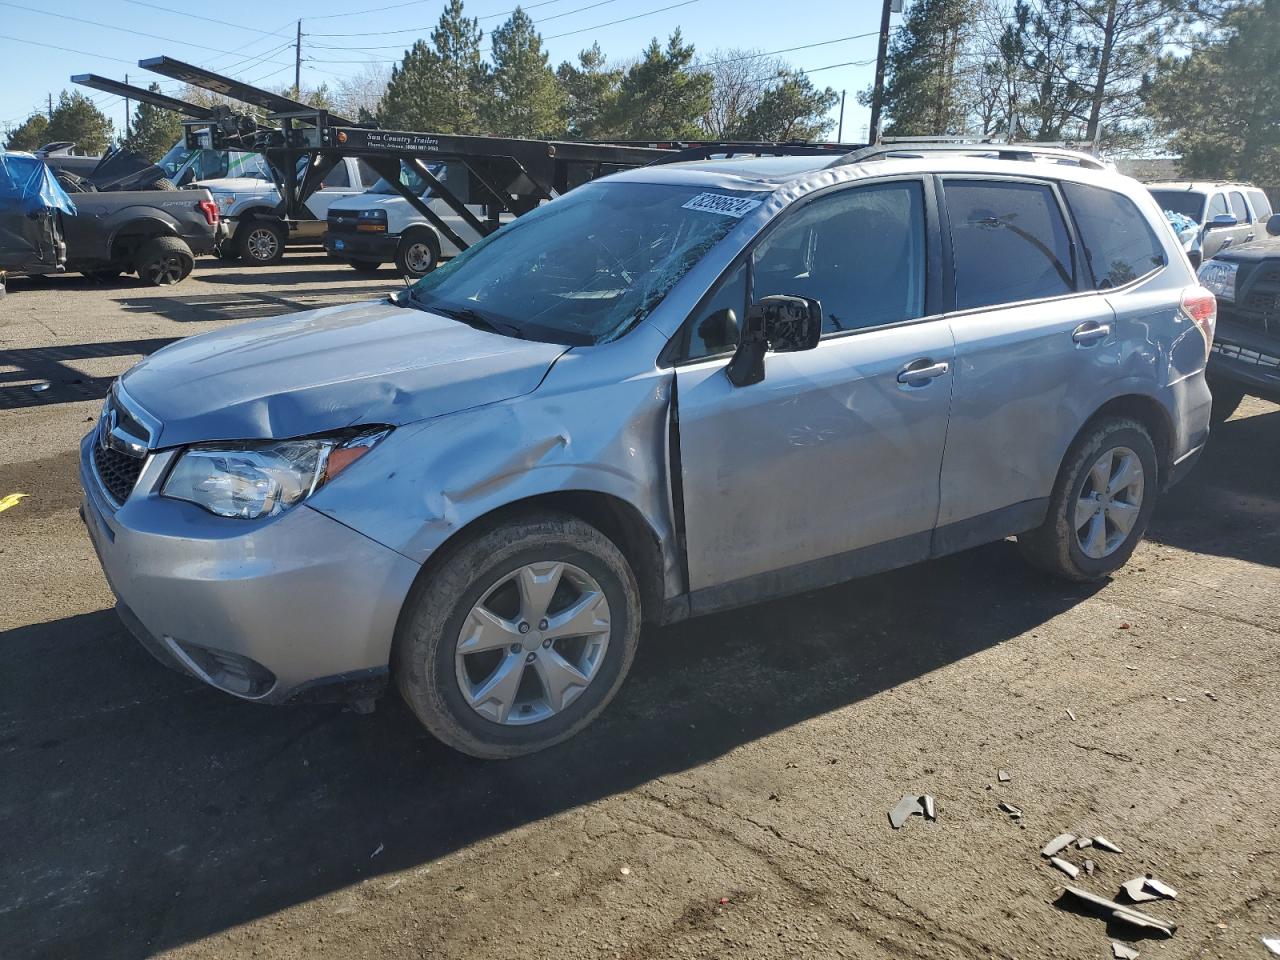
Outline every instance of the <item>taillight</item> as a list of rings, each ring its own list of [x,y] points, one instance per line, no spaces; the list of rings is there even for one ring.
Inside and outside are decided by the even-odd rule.
[[[217,204],[211,200],[200,200],[197,205],[204,215],[208,224],[215,226],[219,223],[220,213]]]
[[[1205,340],[1206,357],[1211,347],[1216,329],[1217,306],[1216,299],[1213,293],[1204,287],[1198,285],[1184,289],[1181,300],[1181,311],[1197,325]]]

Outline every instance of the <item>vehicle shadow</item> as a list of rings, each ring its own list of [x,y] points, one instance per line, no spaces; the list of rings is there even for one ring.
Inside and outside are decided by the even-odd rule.
[[[325,706],[266,708],[233,700],[152,662],[108,610],[0,633],[0,805],[11,825],[0,873],[0,955],[97,956],[152,955],[379,874],[419,866],[484,838],[712,760],[745,743],[864,699],[1024,633],[1086,599],[1095,588],[1047,582],[1024,564],[1006,541],[953,557],[769,604],[647,631],[632,674],[614,704],[585,734],[542,754],[503,763],[480,762],[449,751],[428,736],[394,694],[368,717]],[[904,629],[902,610],[911,609],[910,630]]]
[[[322,282],[367,281],[382,281],[389,284],[402,285],[403,281],[393,267],[386,265],[375,273],[361,273],[348,266],[326,261],[323,268],[304,271],[293,269],[301,264],[297,258],[281,262],[280,266],[291,269],[276,269],[272,267],[251,267],[233,263],[203,265],[193,276],[203,283],[237,286],[245,285],[304,286]],[[367,285],[358,289],[377,290]],[[326,293],[333,288],[324,288]]]
[[[180,296],[144,296],[119,298],[117,302],[129,313],[143,313],[178,322],[204,322],[258,319],[292,312],[315,309],[384,296],[387,291],[366,285],[353,285],[344,287],[312,289],[297,293],[300,298],[278,295],[261,290]]]
[[[146,356],[179,338],[155,338],[0,350],[0,410],[7,410],[104,398],[115,375],[90,375],[77,370],[72,364],[76,362],[122,357]]]
[[[1149,539],[1197,552],[1235,558],[1269,566],[1280,566],[1280,406],[1259,402],[1254,406],[1264,412],[1234,419],[1214,427],[1203,454],[1189,476],[1163,496],[1148,533]],[[1205,523],[1206,513],[1212,517],[1212,523]]]

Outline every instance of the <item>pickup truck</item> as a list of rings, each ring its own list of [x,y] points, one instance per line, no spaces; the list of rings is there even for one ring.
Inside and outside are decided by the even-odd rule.
[[[329,204],[324,244],[329,256],[362,271],[375,271],[388,261],[393,261],[402,276],[417,279],[432,271],[440,260],[450,258],[461,251],[383,178],[365,193]],[[480,241],[481,236],[441,198],[433,198],[429,186],[409,168],[402,167],[400,178],[402,183],[417,194],[456,233],[469,244]],[[460,165],[440,163],[429,168],[456,196],[467,198],[467,170]],[[466,204],[479,219],[486,217],[483,205]],[[505,214],[504,222],[512,217]]]
[[[1199,269],[1200,282],[1217,296],[1218,319],[1207,367],[1207,375],[1213,396],[1213,420],[1220,423],[1231,416],[1247,394],[1280,403],[1280,214],[1270,216],[1265,225],[1265,238],[1219,250],[1214,258],[1205,261]]]
[[[92,191],[73,194],[77,215],[62,218],[62,228],[67,249],[65,269],[102,281],[113,280],[124,273],[136,273],[142,280],[153,285],[172,285],[186,278],[194,266],[194,256],[212,253],[223,232],[219,211],[207,189],[194,190]]]
[[[192,185],[209,190],[228,226],[229,241],[220,246],[219,254],[229,257],[238,257],[250,265],[271,265],[281,260],[287,243],[306,242],[319,243],[325,230],[326,218],[330,205],[337,200],[363,194],[379,177],[364,161],[344,157],[326,176],[321,187],[306,200],[305,205],[312,218],[285,222],[276,210],[282,199],[265,166],[242,170],[244,175],[194,181]]]

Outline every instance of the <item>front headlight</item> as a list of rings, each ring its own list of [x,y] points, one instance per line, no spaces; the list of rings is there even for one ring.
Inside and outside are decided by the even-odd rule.
[[[1214,293],[1219,300],[1234,301],[1235,297],[1238,263],[1216,260],[1204,261],[1198,272],[1200,283]]]
[[[274,516],[301,501],[361,458],[391,431],[381,427],[333,436],[294,440],[204,444],[190,447],[181,454],[162,487],[162,496],[194,503],[219,516],[246,519]]]

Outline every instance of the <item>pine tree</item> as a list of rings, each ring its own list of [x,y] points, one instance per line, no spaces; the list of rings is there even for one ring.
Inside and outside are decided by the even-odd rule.
[[[695,51],[693,44],[684,44],[678,28],[670,36],[664,49],[654,37],[640,59],[625,74],[610,120],[610,126],[629,139],[677,140],[698,138],[702,133],[696,120],[709,109],[713,78],[705,72],[692,69]]]
[[[601,139],[614,135],[608,123],[615,106],[623,74],[621,70],[607,68],[605,56],[597,43],[590,48],[579,52],[577,67],[566,60],[557,69],[557,79],[565,95],[565,136],[578,139]]]
[[[838,94],[830,87],[820,90],[815,87],[806,75],[798,71],[780,71],[775,84],[766,89],[737,125],[730,128],[728,135],[731,139],[750,140],[818,140],[824,137],[834,124],[828,114],[838,99]]]
[[[180,116],[172,111],[141,101],[133,113],[130,135],[122,140],[122,146],[141,155],[154,162],[164,155],[183,135]],[[159,83],[151,83],[149,89],[153,92],[160,92]]]
[[[884,96],[885,113],[889,119],[884,131],[885,135],[904,136],[962,134],[967,124],[968,105],[961,101],[957,79],[968,23],[975,11],[975,0],[917,0],[910,7],[901,28],[891,41],[887,57]],[[870,102],[869,91],[858,96],[863,103]]]
[[[480,133],[480,114],[487,81],[487,72],[480,55],[480,44],[483,34],[476,19],[465,18],[462,0],[450,0],[432,33],[430,45],[419,39],[407,50],[400,66],[393,68],[379,115],[382,124],[388,128],[469,134]]]
[[[492,65],[490,95],[482,114],[488,130],[493,135],[536,138],[553,135],[562,128],[565,105],[564,93],[548,63],[548,54],[543,50],[541,37],[527,14],[518,5],[508,20],[492,32]]]
[[[12,130],[5,145],[8,150],[32,151],[51,140],[47,135],[48,119],[43,113],[38,112],[33,114],[19,126]]]
[[[1145,92],[1146,108],[1159,132],[1168,136],[1171,148],[1181,154],[1182,175],[1238,179],[1270,185],[1276,183],[1280,162],[1280,5],[1280,0],[1252,0],[1224,11],[1218,33],[1185,57],[1163,57],[1153,80]]]
[[[91,154],[100,153],[106,149],[112,138],[113,124],[84,94],[63,90],[49,122],[46,133],[47,142],[60,141],[72,141],[80,152]]]

